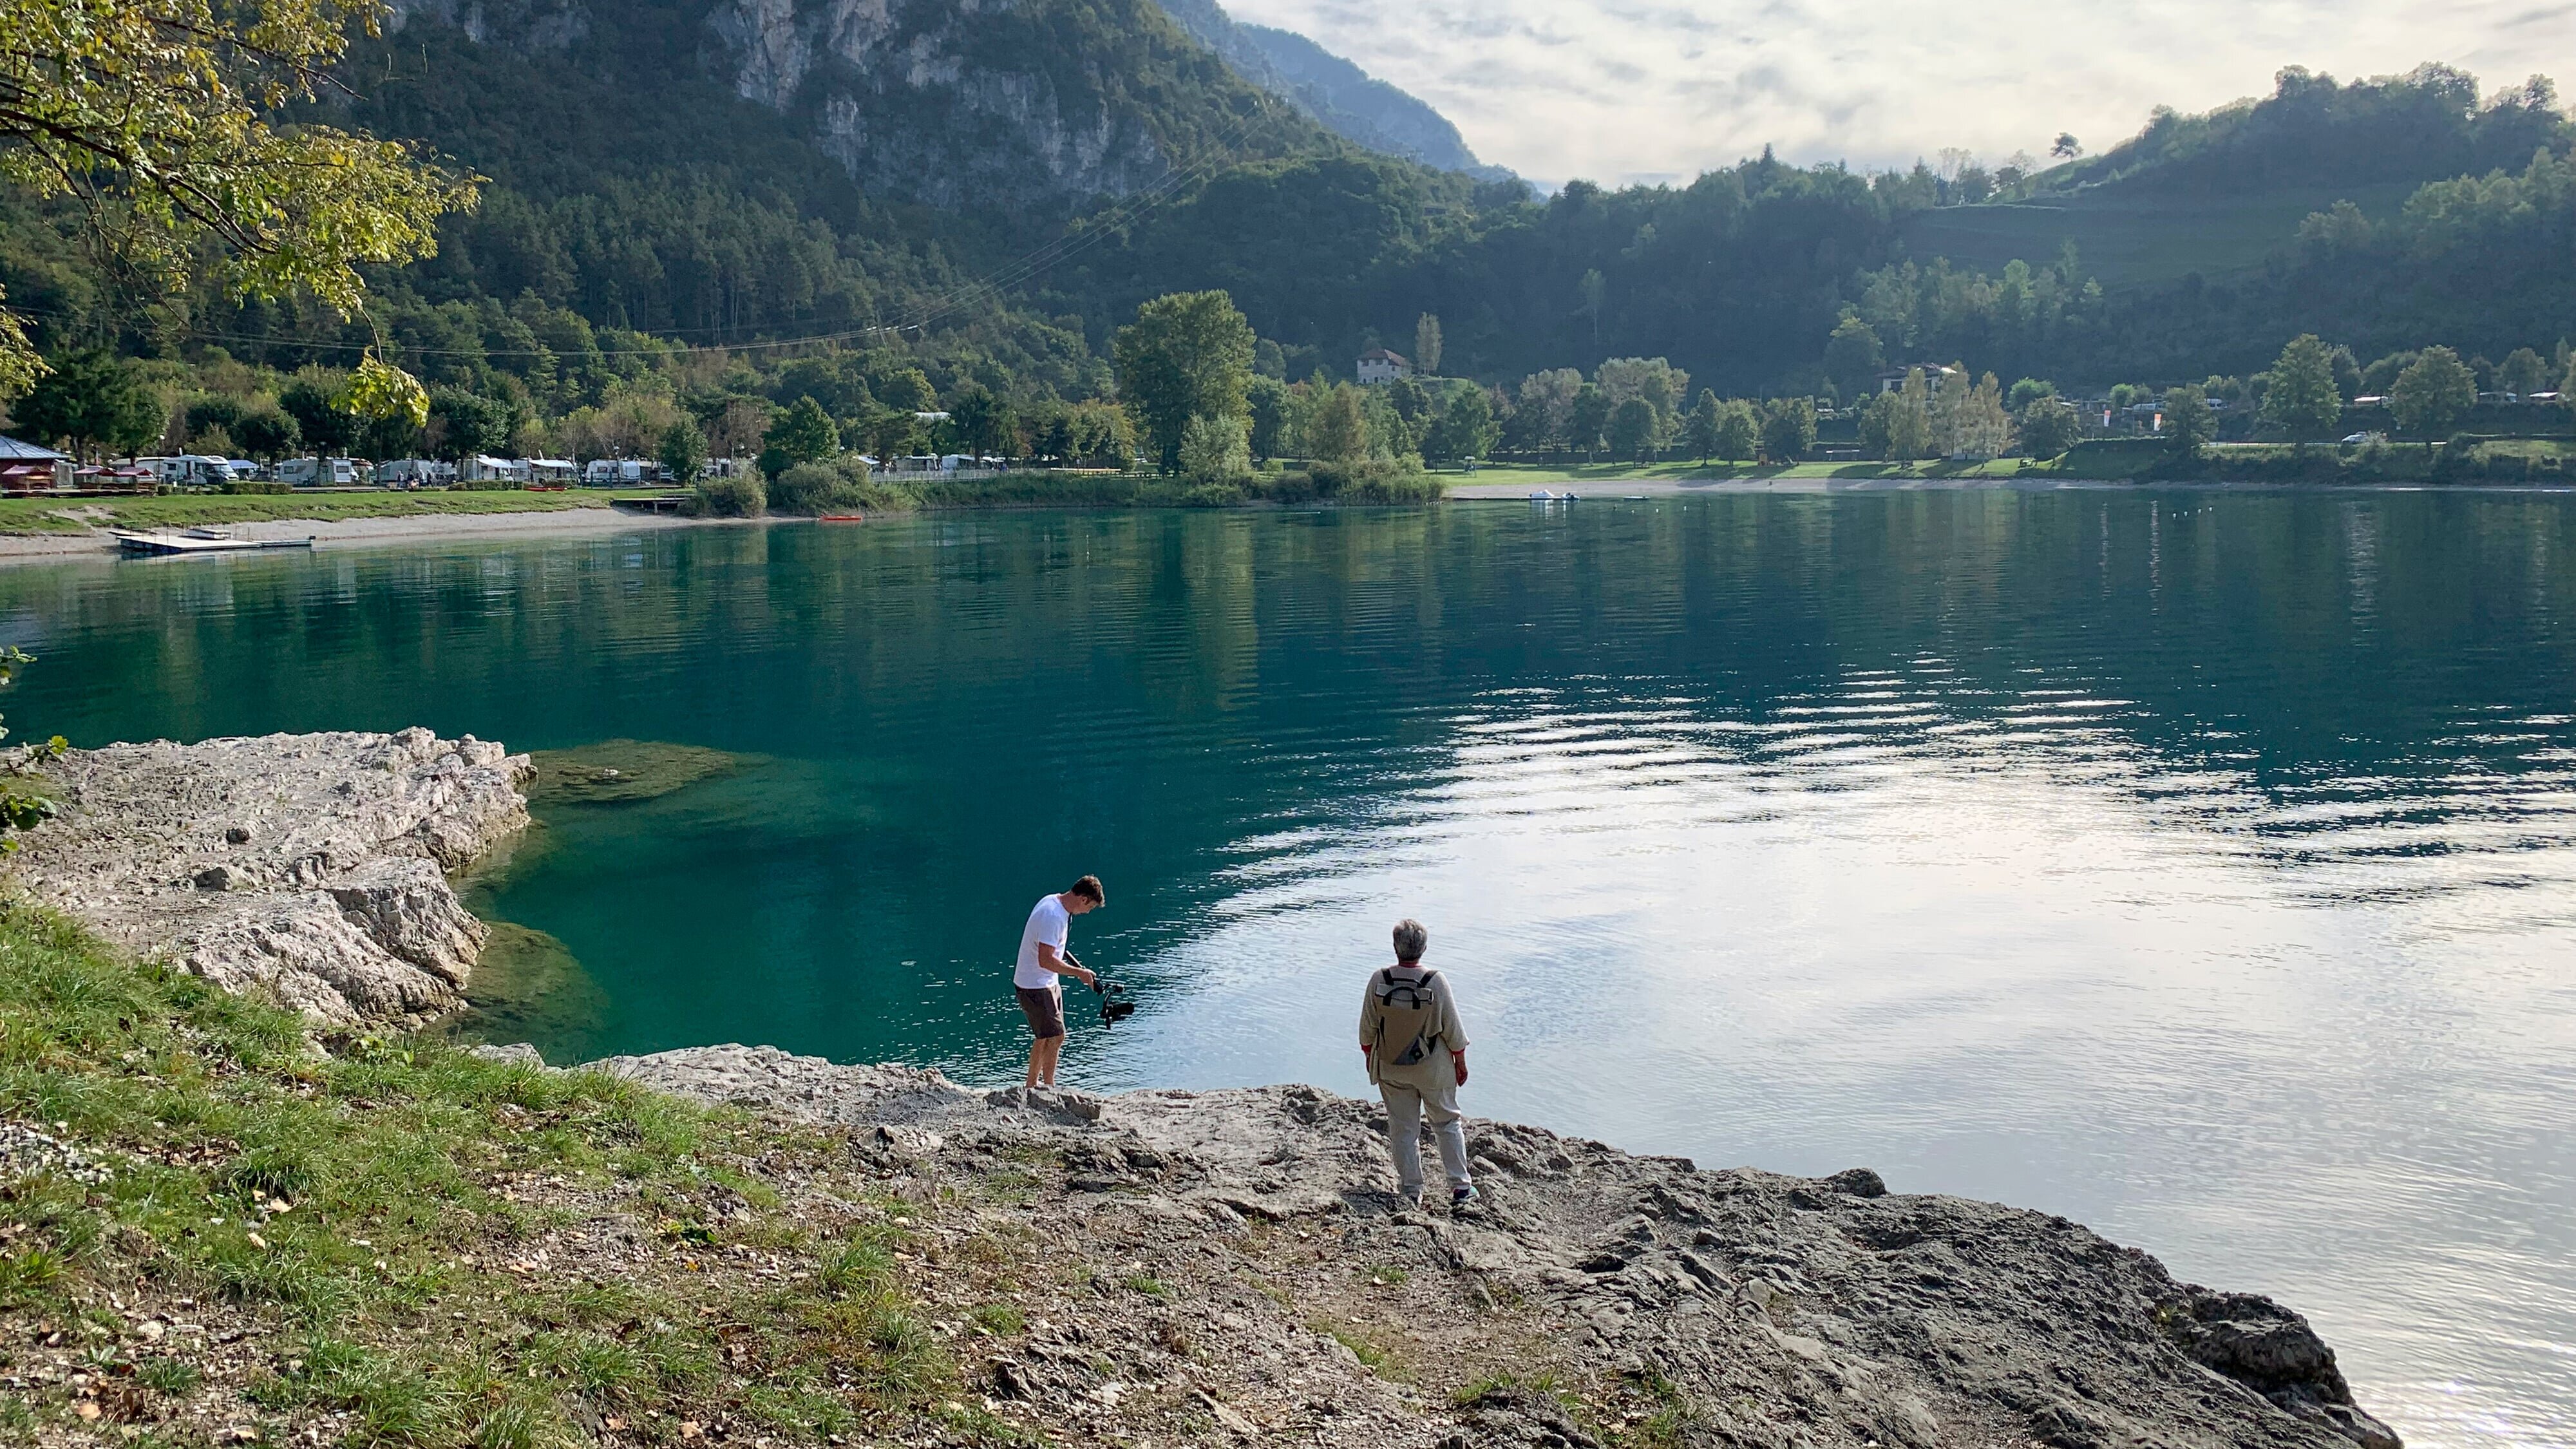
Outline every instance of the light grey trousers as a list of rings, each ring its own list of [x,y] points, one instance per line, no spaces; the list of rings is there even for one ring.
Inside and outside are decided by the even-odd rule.
[[[1471,1185],[1462,1122],[1457,1108],[1455,1083],[1443,1082],[1427,1088],[1387,1081],[1379,1083],[1387,1114],[1388,1144],[1398,1178],[1399,1191],[1408,1198],[1419,1198],[1424,1186],[1420,1147],[1422,1117],[1427,1115],[1451,1192]]]

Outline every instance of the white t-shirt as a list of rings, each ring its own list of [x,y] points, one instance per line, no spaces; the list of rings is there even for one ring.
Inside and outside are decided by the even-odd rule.
[[[1038,951],[1040,943],[1053,946],[1060,960],[1068,939],[1070,915],[1058,896],[1051,893],[1040,900],[1033,909],[1025,926],[1014,975],[1015,987],[1034,989],[1054,987],[1058,984],[1058,974],[1045,968]]]

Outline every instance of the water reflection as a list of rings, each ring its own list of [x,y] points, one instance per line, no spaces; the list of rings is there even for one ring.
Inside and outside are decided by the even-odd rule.
[[[549,801],[540,842],[489,875],[480,906],[528,931],[493,979],[556,1055],[736,1039],[1006,1075],[1020,1040],[996,974],[1030,896],[1085,868],[1110,877],[1111,909],[1082,923],[1087,955],[1137,984],[1146,1009],[1114,1038],[1077,1041],[1069,1070],[1096,1085],[1308,1079],[1358,1091],[1349,997],[1395,915],[1422,916],[1480,1029],[1475,1108],[1701,1159],[1816,1172],[1867,1162],[1902,1188],[1966,1191],[2076,1215],[2211,1282],[2275,1291],[2315,1315],[2373,1407],[2421,1445],[2574,1443],[2576,990],[2575,506],[2539,496],[2099,494],[1727,499],[1538,513],[1511,507],[1364,514],[945,517],[856,530],[730,530],[543,545],[339,552],[172,571],[67,567],[0,574],[0,626],[45,660],[10,707],[19,728],[97,737],[430,723],[542,749],[648,739],[766,758],[627,804]]]

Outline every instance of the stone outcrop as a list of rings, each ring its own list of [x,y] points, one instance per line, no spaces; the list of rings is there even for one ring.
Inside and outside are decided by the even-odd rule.
[[[528,760],[470,736],[448,742],[416,727],[396,734],[335,733],[117,745],[71,753],[42,772],[63,814],[27,833],[11,868],[22,888],[143,955],[168,959],[230,991],[264,991],[324,1024],[416,1023],[457,1008],[487,931],[460,903],[446,877],[525,824]]]
[[[679,1094],[857,1129],[861,1154],[899,1168],[919,1191],[989,1196],[989,1179],[1018,1182],[1033,1159],[1064,1163],[1058,1194],[1025,1210],[1033,1225],[1140,1215],[1176,1259],[1253,1225],[1337,1244],[1326,1259],[1451,1283],[1468,1331],[1497,1303],[1548,1328],[1548,1347],[1526,1374],[1615,1375],[1669,1385],[1690,1407],[1691,1443],[1804,1446],[2039,1444],[2064,1449],[2164,1446],[2398,1449],[2398,1437],[2355,1405],[2330,1350],[2299,1315],[2268,1299],[2179,1283],[2149,1254],[2116,1245],[2063,1218],[1953,1197],[1893,1193],[1867,1168],[1811,1180],[1628,1153],[1534,1128],[1471,1119],[1468,1136],[1485,1200],[1455,1213],[1409,1210],[1385,1188],[1382,1108],[1306,1087],[1093,1096],[974,1091],[917,1068],[842,1066],[769,1048],[725,1046],[612,1059],[595,1067]],[[1503,1383],[1463,1403],[1458,1445],[1592,1444],[1549,1394]],[[997,1359],[987,1387],[1000,1400],[1031,1394],[1043,1366]],[[1367,1432],[1328,1441],[1383,1442],[1369,1407],[1345,1399],[1338,1422]],[[1190,1289],[1166,1278],[1184,1312]]]

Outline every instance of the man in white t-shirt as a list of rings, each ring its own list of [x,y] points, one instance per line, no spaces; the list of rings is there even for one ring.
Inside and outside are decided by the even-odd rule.
[[[1024,930],[1014,974],[1015,993],[1034,1037],[1025,1084],[1029,1089],[1054,1089],[1065,1029],[1059,973],[1071,975],[1086,985],[1094,984],[1094,974],[1066,957],[1070,918],[1104,905],[1104,891],[1097,877],[1085,874],[1069,890],[1043,897],[1032,910]]]

